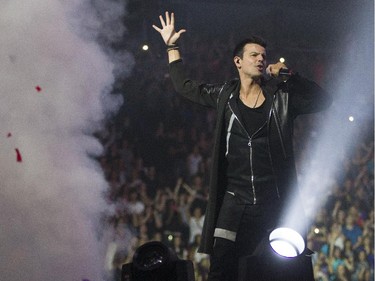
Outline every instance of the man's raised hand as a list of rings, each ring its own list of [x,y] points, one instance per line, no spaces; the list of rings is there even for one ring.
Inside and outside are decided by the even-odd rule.
[[[165,21],[161,15],[159,17],[161,25],[161,28],[158,27],[154,25],[152,25],[153,28],[160,33],[166,45],[171,45],[176,44],[177,41],[182,33],[186,32],[185,28],[177,32],[176,33],[174,23],[175,25],[174,13],[172,12],[169,16],[169,12],[165,12]]]

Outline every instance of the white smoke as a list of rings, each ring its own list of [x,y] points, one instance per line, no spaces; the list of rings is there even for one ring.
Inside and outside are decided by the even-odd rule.
[[[18,280],[40,281],[49,280],[72,281],[86,279],[103,281],[104,255],[105,245],[97,237],[95,222],[102,211],[107,208],[101,194],[107,187],[101,168],[92,157],[103,154],[102,145],[92,135],[101,126],[108,115],[114,113],[122,103],[118,96],[110,94],[116,68],[120,69],[103,51],[104,40],[100,45],[93,40],[106,33],[106,18],[115,23],[124,11],[122,5],[115,1],[93,1],[97,4],[109,3],[114,14],[98,13],[92,1],[24,0],[2,0],[0,7],[0,119],[1,123],[0,138],[0,273],[1,280],[13,281]],[[133,63],[130,54],[123,53],[122,68],[127,70],[117,73],[128,74]],[[117,29],[110,28],[112,36],[120,38],[124,31],[122,25]],[[85,23],[83,30],[77,23]],[[113,40],[107,36],[106,41]]]
[[[333,61],[335,66],[331,71],[327,85],[327,89],[333,97],[333,104],[323,115],[315,135],[311,134],[306,151],[306,161],[301,164],[300,187],[304,194],[303,203],[310,220],[303,220],[298,210],[298,196],[289,206],[286,215],[290,222],[294,222],[305,228],[309,225],[319,209],[323,206],[339,179],[345,177],[344,163],[348,156],[351,157],[352,153],[356,148],[371,132],[364,132],[373,121],[374,77],[373,54],[374,47],[373,34],[373,4],[370,0],[362,5],[358,5],[357,9],[353,9],[348,12],[350,16],[345,18],[347,39],[337,46],[338,51]],[[354,122],[349,121],[349,116],[354,116]]]

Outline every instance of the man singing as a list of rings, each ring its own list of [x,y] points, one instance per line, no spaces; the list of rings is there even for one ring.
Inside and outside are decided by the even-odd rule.
[[[210,254],[210,264],[209,280],[237,281],[239,258],[252,254],[262,239],[268,235],[269,231],[282,223],[280,215],[290,196],[299,192],[296,186],[296,172],[293,151],[293,121],[298,115],[316,112],[328,108],[332,99],[316,84],[294,73],[286,81],[279,78],[280,69],[288,69],[284,63],[266,65],[266,43],[259,37],[251,36],[241,42],[234,48],[233,61],[238,71],[239,78],[219,84],[200,84],[186,76],[177,41],[186,30],[176,32],[174,14],[166,12],[164,17],[160,16],[161,27],[152,26],[161,35],[166,45],[168,55],[171,79],[177,92],[193,102],[216,109],[217,115],[209,190],[209,200],[206,212],[201,244],[198,251]],[[314,280],[312,275],[303,280]],[[301,205],[300,211],[304,212]]]

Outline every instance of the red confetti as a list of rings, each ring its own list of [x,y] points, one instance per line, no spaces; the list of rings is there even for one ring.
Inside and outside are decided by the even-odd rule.
[[[42,90],[40,86],[36,86],[35,88],[38,92],[42,92],[40,91]]]
[[[17,162],[22,162],[22,157],[20,152],[18,148],[15,149],[17,156]]]
[[[8,138],[12,136],[13,135],[9,132],[7,135]]]

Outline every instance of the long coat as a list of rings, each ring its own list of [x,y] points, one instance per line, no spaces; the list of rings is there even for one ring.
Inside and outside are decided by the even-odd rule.
[[[331,97],[313,82],[301,77],[297,74],[285,82],[274,79],[264,82],[262,86],[263,91],[272,101],[267,125],[269,146],[274,169],[283,202],[288,202],[288,196],[291,196],[296,185],[296,173],[293,149],[293,122],[297,115],[317,112],[326,108],[331,104]],[[226,189],[226,183],[224,166],[226,146],[225,137],[225,113],[228,101],[231,95],[238,95],[235,90],[239,87],[240,81],[236,79],[220,84],[211,84],[199,83],[187,77],[182,60],[176,60],[169,65],[171,79],[177,92],[181,95],[193,102],[204,106],[216,108],[217,112],[217,118],[215,131],[212,164],[210,173],[209,198],[199,251],[208,254],[212,253],[215,226]]]

